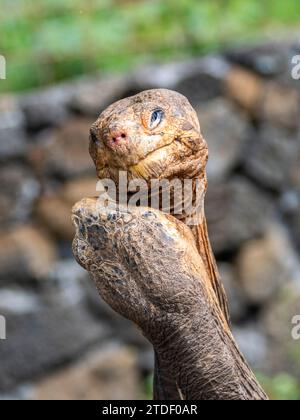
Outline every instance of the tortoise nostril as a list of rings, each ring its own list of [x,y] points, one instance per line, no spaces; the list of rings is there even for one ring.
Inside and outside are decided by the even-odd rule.
[[[116,145],[125,143],[126,141],[127,143],[127,134],[125,132],[121,131],[119,132],[115,132],[111,133],[111,142]]]

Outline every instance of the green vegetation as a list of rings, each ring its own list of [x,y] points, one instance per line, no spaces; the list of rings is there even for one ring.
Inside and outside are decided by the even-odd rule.
[[[257,376],[260,382],[272,400],[300,400],[300,384],[299,380],[288,374],[284,373],[276,375],[272,378],[267,377],[259,373]]]
[[[260,37],[270,30],[276,32],[288,26],[293,27],[300,23],[300,0],[149,0],[13,0],[2,0],[0,10],[1,26],[0,53],[7,58],[7,80],[0,84],[0,90],[24,90],[95,71],[121,71],[151,60],[165,60],[200,54],[217,49],[225,45]]]

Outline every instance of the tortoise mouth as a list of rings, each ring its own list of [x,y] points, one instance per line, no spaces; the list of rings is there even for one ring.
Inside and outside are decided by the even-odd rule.
[[[166,144],[155,149],[148,153],[135,164],[131,165],[127,168],[130,173],[139,173],[142,168],[146,168],[152,164],[162,162],[164,158],[166,158],[168,154],[167,151],[173,146],[177,139],[173,139],[172,141]]]

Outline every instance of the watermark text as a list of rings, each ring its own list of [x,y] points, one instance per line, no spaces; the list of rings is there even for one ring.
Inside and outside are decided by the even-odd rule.
[[[0,79],[2,80],[6,79],[6,60],[4,56],[2,55],[0,55]]]
[[[292,324],[293,326],[292,331],[292,338],[295,340],[300,340],[300,315],[295,315],[292,319]]]
[[[299,80],[300,78],[300,55],[294,55],[291,62],[292,64],[292,70],[291,74],[293,79],[295,80]]]
[[[5,340],[6,338],[6,320],[4,316],[0,315],[0,340]]]

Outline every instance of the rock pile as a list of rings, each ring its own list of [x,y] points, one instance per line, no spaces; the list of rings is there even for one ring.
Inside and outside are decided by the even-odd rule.
[[[7,319],[7,341],[0,341],[0,397],[23,398],[137,398],[142,396],[142,378],[151,371],[152,357],[149,346],[132,325],[115,314],[98,298],[91,282],[72,258],[71,247],[73,228],[70,222],[70,209],[78,199],[95,194],[96,176],[88,151],[88,134],[91,123],[103,108],[115,100],[147,88],[165,87],[177,90],[188,96],[198,112],[203,132],[211,151],[208,168],[209,184],[206,206],[210,235],[229,296],[235,333],[240,345],[254,367],[268,374],[284,371],[300,376],[300,343],[291,339],[292,317],[300,313],[300,81],[292,80],[290,65],[295,46],[291,43],[242,48],[219,55],[173,64],[141,68],[126,76],[85,78],[21,96],[9,95],[0,97],[0,313]]]

